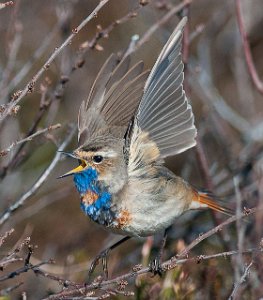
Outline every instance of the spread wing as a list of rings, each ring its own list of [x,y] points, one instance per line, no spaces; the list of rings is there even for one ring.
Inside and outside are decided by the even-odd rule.
[[[136,150],[136,141],[138,141],[137,135],[147,131],[149,141],[154,142],[159,151],[159,157],[162,158],[180,153],[192,147],[196,144],[195,138],[197,132],[194,123],[194,118],[191,106],[187,98],[183,89],[183,79],[184,77],[181,51],[183,28],[188,18],[183,18],[170,37],[160,54],[146,82],[142,99],[138,109],[133,132],[133,136],[131,137],[130,154],[131,163],[138,159],[138,151],[142,153],[142,149]]]
[[[123,137],[129,123],[137,108],[143,93],[145,82],[148,76],[148,72],[142,72],[144,63],[140,62],[130,68],[130,57],[128,56],[117,65],[117,58],[113,53],[105,63],[99,73],[92,87],[87,100],[82,102],[79,112],[78,121],[78,137],[79,145],[83,145],[91,138],[99,135],[112,134],[117,137]]]

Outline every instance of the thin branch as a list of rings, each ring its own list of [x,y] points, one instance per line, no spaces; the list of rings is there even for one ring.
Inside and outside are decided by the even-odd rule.
[[[19,276],[20,274],[28,272],[30,270],[37,271],[41,266],[52,263],[52,261],[48,260],[49,261],[44,261],[36,265],[34,265],[28,264],[6,275],[0,277],[0,282],[2,282],[11,278],[13,278]]]
[[[95,281],[89,285],[81,284],[77,285],[77,288],[73,289],[69,289],[54,295],[52,295],[45,299],[46,300],[64,299],[64,297],[68,297],[77,295],[81,294],[83,295],[88,292],[100,289],[104,289],[105,287],[115,285],[124,280],[131,279],[143,274],[150,273],[150,267],[146,267],[144,268],[140,268],[137,270],[133,270],[133,272],[128,273],[109,280],[101,281]],[[180,259],[173,258],[164,262],[161,266],[163,271],[167,271],[175,268],[179,265],[189,262],[201,263],[203,261],[215,258],[223,257],[224,258],[239,254],[239,250],[234,250],[232,251],[223,252],[210,255],[201,255],[190,258]],[[252,248],[244,250],[241,254],[263,253],[263,249],[260,247],[258,248]]]
[[[14,231],[13,227],[12,229],[11,229],[3,234],[3,235],[0,236],[0,247],[4,244],[8,236],[9,237]]]
[[[58,26],[56,25],[52,31],[47,35],[40,46],[31,57],[29,61],[24,64],[23,66],[15,76],[10,82],[8,85],[7,92],[1,97],[6,98],[9,92],[17,86],[21,81],[28,73],[32,67],[35,62],[42,56],[50,44],[50,43],[57,33],[58,31]]]
[[[52,162],[39,178],[27,192],[18,199],[15,203],[10,206],[4,211],[0,217],[0,223],[1,225],[8,220],[12,213],[15,211],[25,203],[27,199],[31,197],[40,188],[59,161],[61,156],[61,152],[57,152]],[[60,146],[58,150],[59,151],[63,151],[67,145],[68,145],[76,131],[76,127],[74,126],[69,133],[66,138]]]
[[[54,190],[50,192],[46,195],[41,196],[43,197],[38,198],[36,202],[27,207],[22,210],[11,219],[8,224],[12,226],[16,226],[19,223],[26,219],[28,219],[33,216],[39,213],[46,207],[54,203],[55,202],[60,200],[67,196],[72,188],[68,185],[62,188]]]
[[[240,218],[238,218],[236,222],[237,240],[237,247],[239,251],[242,251],[244,248],[245,228],[244,223],[242,223]],[[236,215],[241,217],[242,213],[242,195],[239,186],[239,182],[237,177],[236,175],[233,179],[234,189],[235,187],[236,203]],[[241,255],[238,255],[236,262],[234,264],[235,276],[236,280],[240,280],[240,278],[242,274],[243,259]]]
[[[189,258],[183,258],[189,251],[202,241],[207,238],[221,230],[225,226],[235,221],[240,217],[237,216],[233,216],[218,226],[212,229],[195,240],[178,255],[173,257],[165,262],[161,266],[164,271],[172,269],[181,264],[188,262],[194,262],[199,263],[205,260],[221,257],[226,257],[239,254],[241,253],[237,250],[224,252],[219,253],[210,255],[201,255]],[[66,297],[85,293],[89,291],[93,291],[97,289],[101,289],[111,285],[118,284],[118,282],[136,277],[143,274],[150,273],[150,267],[143,268],[141,267],[136,267],[136,270],[134,267],[132,272],[122,275],[110,280],[104,281],[99,280],[87,285],[76,284],[77,288],[70,289],[49,297],[46,299],[61,299],[61,297]],[[254,207],[254,208],[246,210],[240,218],[243,218],[255,213],[260,209],[263,209],[262,207]],[[263,250],[262,247],[247,249],[241,252],[242,254],[258,253],[262,253]]]
[[[46,111],[47,111],[51,104],[54,98],[46,99],[46,87],[45,89],[42,93],[39,110],[36,115],[27,133],[26,132],[26,137],[27,137],[33,134],[41,121]],[[15,166],[17,166],[21,159],[24,155],[25,154],[21,155],[23,149],[26,144],[24,143],[25,144],[21,144],[15,152],[12,158],[13,159],[9,161],[7,165],[3,166],[0,170],[0,179],[4,179],[8,172]]]
[[[15,35],[9,48],[9,53],[6,66],[4,70],[0,73],[2,73],[2,79],[0,83],[0,95],[1,103],[4,103],[4,99],[3,99],[2,95],[8,93],[7,89],[7,85],[11,74],[16,64],[17,59],[17,55],[21,45],[22,37],[22,27],[17,21],[14,27],[15,29]]]
[[[201,235],[191,243],[182,251],[177,256],[177,258],[181,258],[187,256],[190,250],[192,249],[198,244],[202,241],[206,239],[216,233],[222,230],[225,226],[234,222],[238,219],[240,218],[240,219],[255,213],[261,209],[263,209],[263,207],[259,208],[260,207],[253,207],[255,208],[248,209],[240,216],[235,215],[229,218],[225,221],[217,226],[213,228],[204,234]]]
[[[57,129],[61,127],[61,125],[59,122],[58,124],[52,125],[46,128],[42,129],[27,137],[18,141],[14,142],[8,147],[1,151],[0,152],[0,157],[3,156],[7,155],[14,147],[29,141],[32,141],[32,139],[42,134],[46,134],[44,133]]]
[[[95,36],[89,41],[87,41],[81,44],[79,50],[80,50],[79,54],[84,54],[86,49],[90,49],[103,50],[103,49],[98,43],[99,40],[103,38],[108,38],[110,33],[112,32],[115,27],[120,25],[137,16],[137,11],[141,8],[141,4],[134,9],[119,19],[118,19],[113,22],[108,26],[106,28],[102,29],[100,25],[96,27],[98,30]],[[77,62],[80,63],[80,62],[81,61]]]
[[[146,43],[155,32],[157,30],[163,25],[169,21],[174,15],[181,11],[184,7],[188,6],[191,2],[191,0],[187,0],[171,8],[168,13],[163,16],[163,17],[150,27],[147,31],[133,48],[131,49],[133,52],[138,50],[144,43]],[[130,52],[132,51],[128,52],[127,50],[127,53],[125,53],[126,56],[132,53]]]
[[[19,256],[18,255],[25,246],[29,244],[30,240],[30,237],[28,237],[24,239],[20,242],[19,240],[17,243],[9,253],[0,260],[0,269],[3,269],[10,264],[13,263],[20,261],[21,261],[25,260]]]
[[[7,7],[7,6],[14,5],[14,1],[8,1],[4,3],[0,3],[0,10]]]
[[[75,28],[73,30],[69,37],[62,43],[62,45],[55,49],[51,56],[49,58],[37,73],[33,76],[32,80],[28,82],[17,98],[16,98],[2,109],[2,111],[0,115],[0,121],[3,121],[8,115],[12,114],[12,113],[14,109],[22,99],[25,96],[33,91],[35,84],[37,81],[42,75],[50,66],[50,65],[63,49],[71,43],[73,39],[87,23],[95,17],[96,17],[99,10],[110,1],[108,0],[101,0],[100,2],[90,15],[87,17]]]
[[[53,94],[49,100],[41,101],[40,108],[35,120],[28,133],[27,132],[27,136],[32,134],[36,128],[36,127],[42,118],[45,112],[54,100],[60,99],[63,95],[64,90],[66,85],[69,81],[69,76],[76,70],[82,67],[85,61],[83,55],[90,49],[96,49],[96,45],[98,45],[99,40],[103,38],[107,38],[112,30],[121,24],[126,22],[135,16],[139,8],[140,8],[144,5],[139,5],[139,6],[119,19],[116,20],[107,27],[103,29],[99,27],[97,32],[93,38],[89,41],[84,42],[80,47],[79,51],[70,70],[67,74],[63,73],[60,77],[60,81],[59,82],[54,90]],[[14,155],[12,160],[5,166],[0,170],[0,179],[3,179],[10,170],[15,166],[16,166],[21,158],[20,154],[25,144],[22,144],[18,149]],[[17,92],[15,97],[19,97],[19,92]],[[44,93],[44,99],[46,93]]]
[[[242,276],[239,281],[240,282],[235,283],[234,286],[234,287],[231,294],[228,299],[228,300],[232,300],[236,299],[236,296],[238,291],[240,287],[246,280],[249,275],[250,269],[251,268],[253,264],[253,259],[247,267],[246,267]]]
[[[8,295],[13,291],[18,288],[22,285],[23,285],[23,282],[19,282],[19,283],[4,289],[0,290],[0,295],[2,296],[6,296]]]
[[[248,69],[251,76],[252,80],[258,91],[262,94],[263,94],[263,83],[260,79],[257,72],[252,56],[251,50],[249,44],[247,34],[244,27],[244,22],[241,9],[241,4],[240,0],[235,0],[237,16],[237,20],[239,29],[241,36],[245,57]]]
[[[57,85],[53,93],[56,99],[62,98],[64,90],[66,85],[69,81],[69,77],[78,69],[82,68],[85,63],[84,54],[89,50],[94,50],[92,49],[100,50],[104,49],[97,43],[104,38],[108,38],[113,29],[122,24],[126,22],[137,15],[138,10],[143,6],[140,5],[122,17],[118,19],[113,22],[107,27],[103,28],[99,25],[97,27],[97,31],[95,35],[91,40],[83,42],[80,46],[72,67],[70,71],[65,74],[64,72],[60,77],[61,77],[60,81]]]
[[[40,269],[40,268],[35,267],[34,269],[34,273],[38,275],[40,275],[51,280],[56,281],[61,285],[63,285],[65,287],[72,286],[76,288],[77,286],[77,284],[67,279],[64,279],[55,275],[49,273],[45,271]],[[37,266],[36,264],[35,266]]]
[[[201,169],[202,174],[204,177],[204,181],[207,189],[212,192],[214,189],[213,181],[212,180],[209,169],[209,165],[204,149],[201,139],[199,135],[198,134],[196,138],[197,144],[195,149],[198,162]]]

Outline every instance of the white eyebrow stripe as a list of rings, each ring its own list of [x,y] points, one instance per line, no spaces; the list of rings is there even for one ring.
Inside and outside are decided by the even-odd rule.
[[[95,155],[100,155],[104,157],[110,157],[108,158],[115,157],[117,156],[117,153],[114,151],[98,151],[93,154]]]

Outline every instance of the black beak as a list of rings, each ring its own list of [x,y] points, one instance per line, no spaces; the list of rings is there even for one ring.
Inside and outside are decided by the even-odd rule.
[[[62,154],[67,156],[70,157],[75,158],[73,159],[78,159],[74,154],[70,152],[60,151],[58,150],[57,152],[63,153]]]

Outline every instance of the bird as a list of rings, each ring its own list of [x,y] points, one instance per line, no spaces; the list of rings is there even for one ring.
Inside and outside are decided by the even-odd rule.
[[[78,166],[60,177],[61,178],[72,175],[76,189],[80,195],[80,206],[84,213],[92,220],[111,232],[124,235],[123,242],[131,237],[148,237],[165,230],[173,224],[176,218],[182,215],[185,211],[207,208],[224,213],[229,214],[229,210],[215,201],[210,194],[196,189],[189,183],[169,170],[164,164],[164,159],[183,152],[195,146],[197,133],[192,108],[183,87],[184,75],[184,65],[182,59],[182,45],[183,31],[188,18],[184,17],[179,23],[164,46],[151,71],[143,71],[143,62],[139,62],[130,68],[131,57],[127,55],[119,63],[117,55],[113,54],[107,59],[97,76],[87,98],[80,106],[78,118],[78,146],[73,152],[64,152],[78,161]],[[119,242],[108,249],[113,249]]]

